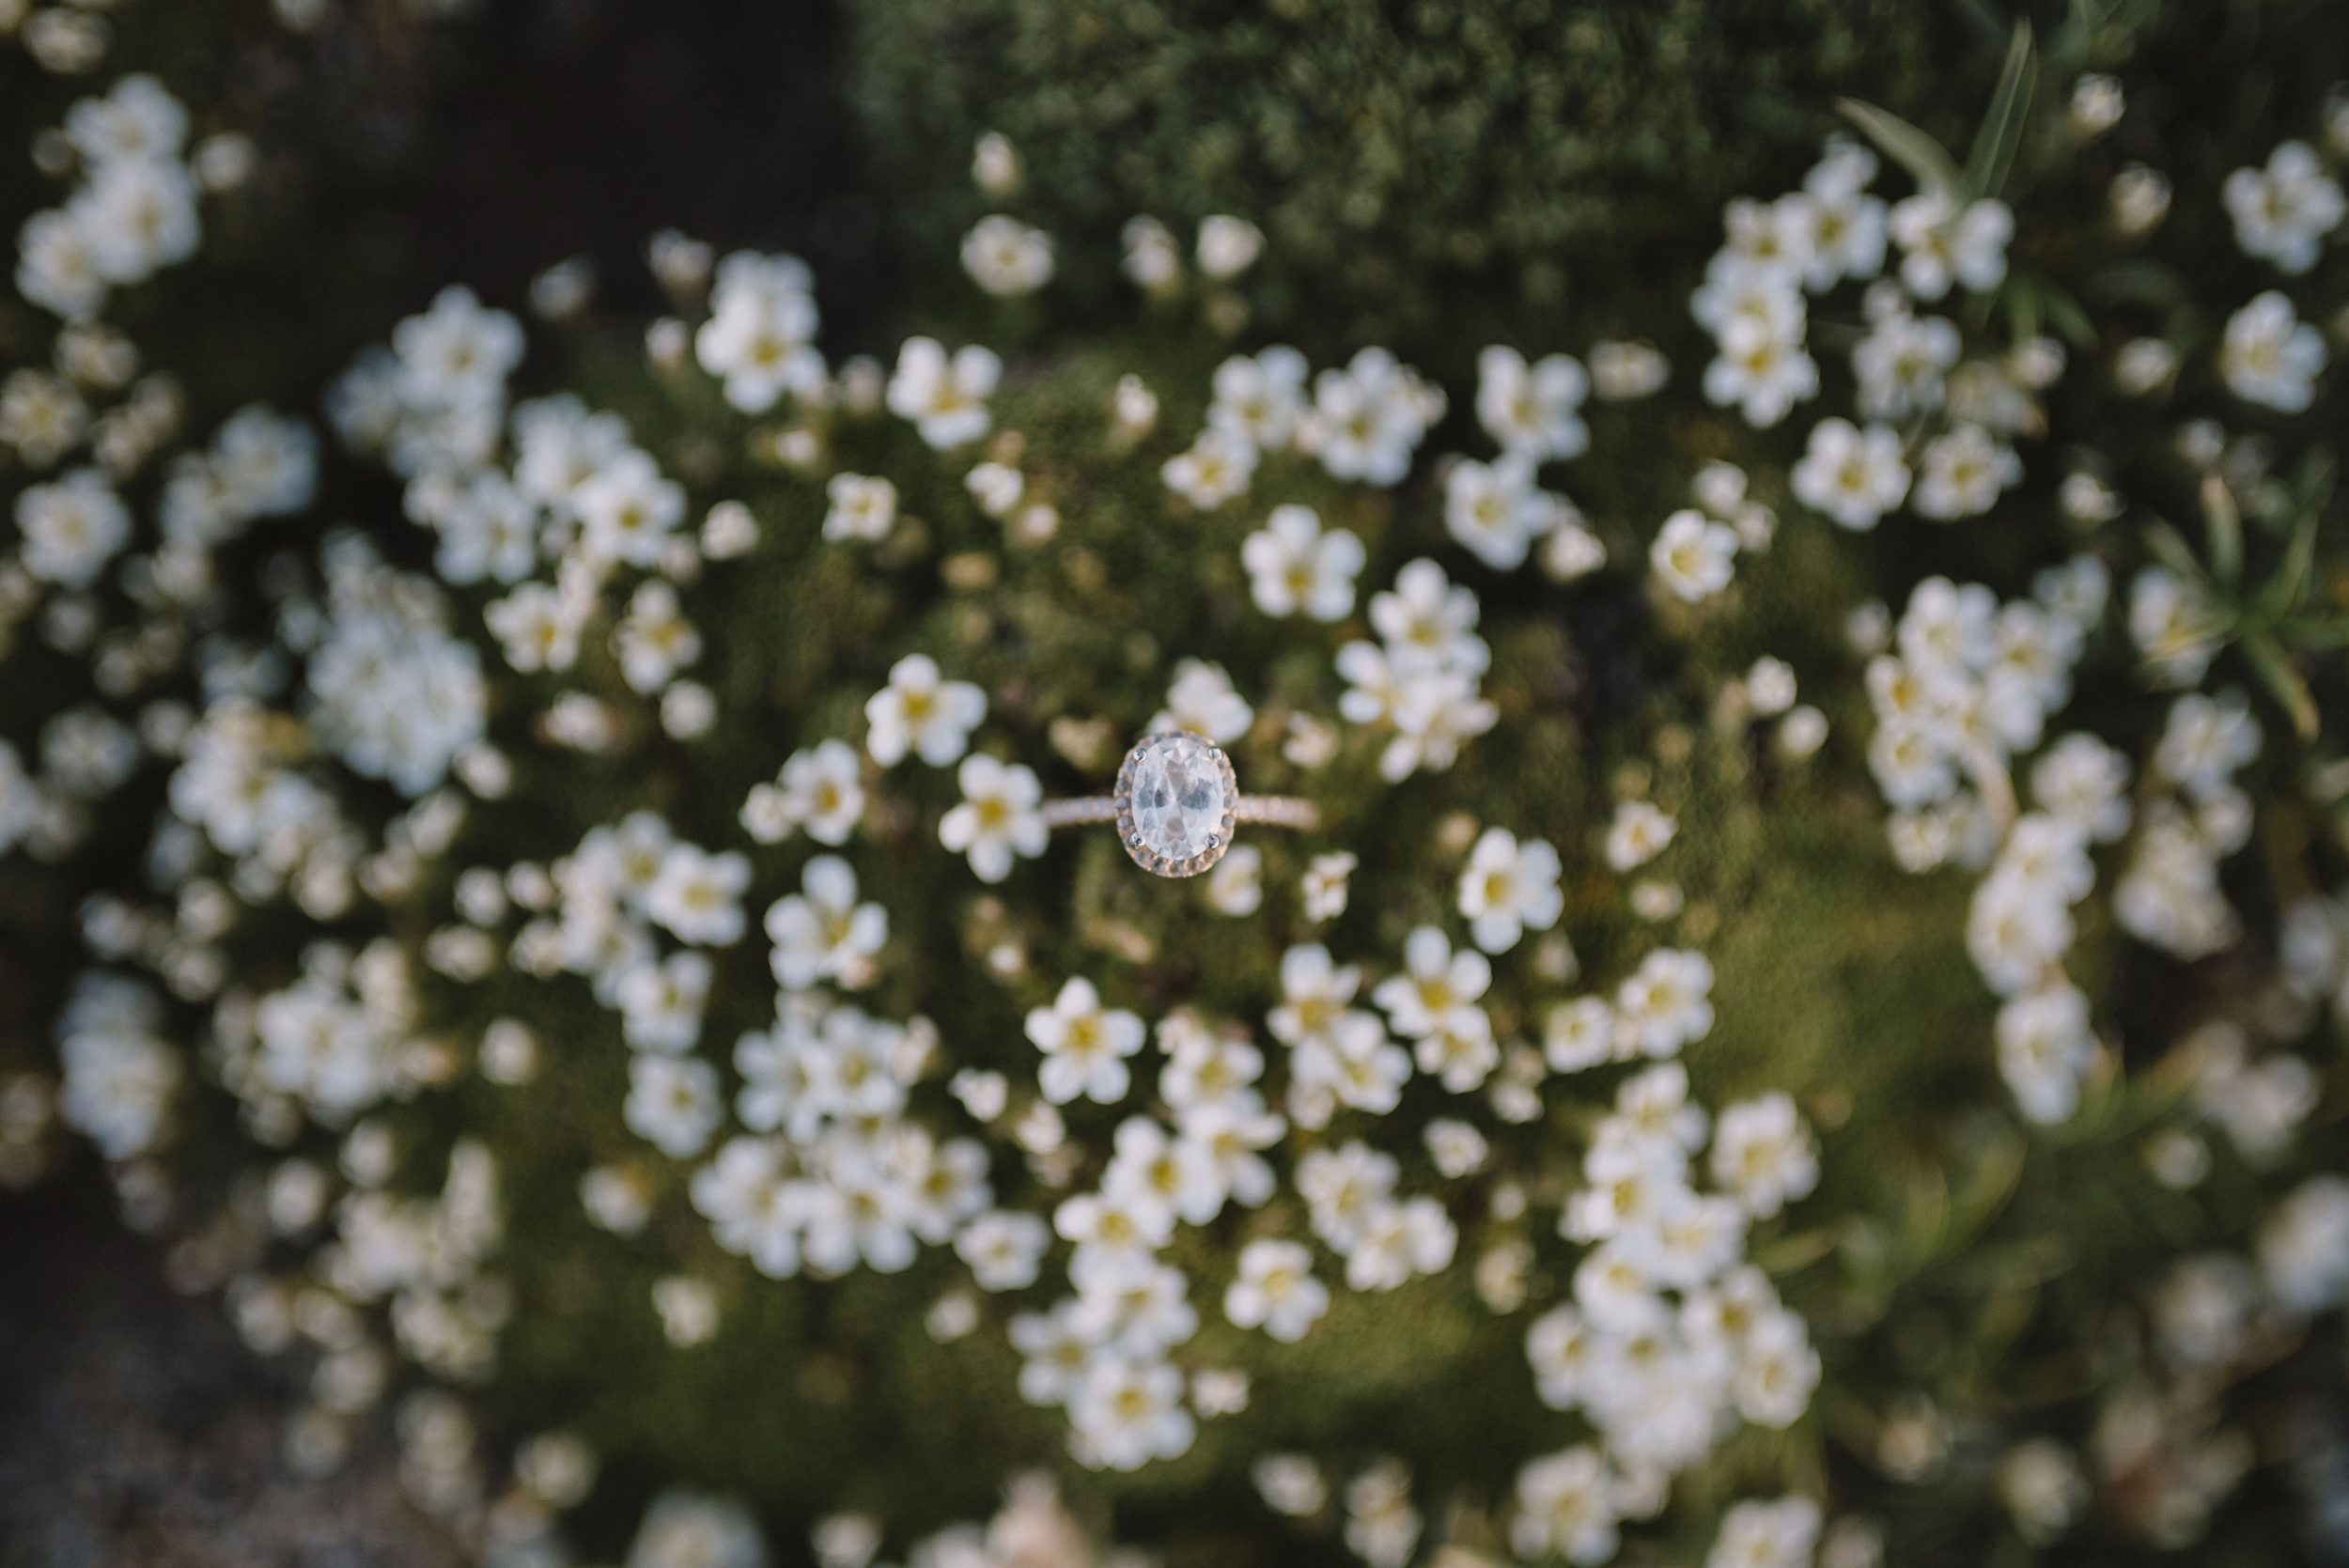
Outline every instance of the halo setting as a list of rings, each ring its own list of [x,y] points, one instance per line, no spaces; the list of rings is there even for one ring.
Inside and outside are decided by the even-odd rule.
[[[1145,869],[1164,877],[1192,877],[1210,869],[1231,845],[1241,800],[1229,755],[1217,744],[1187,730],[1147,736],[1130,750],[1120,768],[1112,800],[1118,834],[1132,859]]]

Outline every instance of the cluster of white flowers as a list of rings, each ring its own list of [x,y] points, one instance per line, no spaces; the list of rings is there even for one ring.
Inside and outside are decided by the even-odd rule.
[[[1544,563],[1561,579],[1581,575],[1604,561],[1604,551],[1568,499],[1539,489],[1534,476],[1540,464],[1575,458],[1587,448],[1590,434],[1579,412],[1590,390],[1590,377],[1578,360],[1557,353],[1530,365],[1517,349],[1494,345],[1481,353],[1476,408],[1480,422],[1503,451],[1493,463],[1457,458],[1445,472],[1445,522],[1452,536],[1494,569],[1508,570],[1521,564],[1537,542],[1547,539]]]
[[[2034,810],[2021,810],[2013,781],[2022,760],[2041,749],[2049,717],[2069,702],[2073,667],[2104,612],[2109,582],[2101,563],[2085,556],[2039,575],[2033,598],[2000,605],[1988,588],[1936,578],[1917,586],[1897,626],[1897,653],[1879,653],[1868,665],[1866,684],[1879,722],[1868,756],[1880,788],[1895,811],[1890,831],[1894,858],[1914,873],[1950,862],[1988,873],[1975,892],[1968,926],[1968,950],[1992,989],[2006,1000],[1997,1024],[1999,1066],[2027,1117],[2057,1123],[2070,1117],[2097,1050],[2086,997],[2064,977],[2061,964],[2076,935],[2071,908],[2091,892],[2096,879],[2089,847],[2122,837],[2129,826],[2128,761],[2091,735],[2074,733],[2047,747],[2030,775]]]
[[[309,611],[298,631],[317,638],[308,651],[309,725],[317,739],[359,776],[387,780],[406,796],[418,797],[441,784],[457,756],[485,737],[488,693],[475,647],[448,633],[444,599],[433,583],[384,567],[363,538],[347,535],[322,552],[328,597],[322,627]],[[299,651],[303,644],[289,626],[286,642]]]
[[[2138,809],[2139,827],[2128,863],[2114,887],[2114,916],[2131,935],[2186,959],[2206,956],[2233,944],[2242,925],[2219,885],[2219,862],[2248,845],[2254,825],[2253,801],[2234,782],[2234,774],[2257,758],[2263,743],[2261,729],[2241,691],[2230,690],[2214,698],[2195,691],[2177,698],[2147,768],[2147,788]]]
[[[827,367],[814,342],[819,320],[810,271],[796,257],[738,251],[718,263],[708,318],[698,328],[693,343],[701,368],[721,380],[727,403],[745,413],[762,413],[772,408],[786,391],[801,398],[818,395],[826,382]]]
[[[57,1109],[65,1122],[89,1138],[109,1159],[125,1160],[149,1151],[163,1137],[171,1102],[183,1072],[181,1054],[158,1035],[163,1023],[160,1001],[149,987],[121,976],[93,970],[81,976],[56,1028],[63,1079]]]
[[[1697,318],[1715,333],[1720,350],[1706,375],[1706,394],[1715,403],[1738,405],[1749,423],[1767,427],[1819,392],[1818,368],[1804,346],[1809,314],[1804,292],[1824,293],[1846,279],[1875,279],[1862,303],[1869,328],[1851,349],[1860,426],[1835,416],[1816,423],[1789,480],[1796,498],[1844,528],[1866,531],[1905,503],[1920,516],[1946,521],[1983,513],[2022,478],[2022,463],[2005,439],[2039,425],[2033,395],[2061,373],[2063,353],[2050,339],[2030,339],[2003,360],[1959,363],[1963,339],[1954,321],[1915,308],[1946,298],[1953,282],[1980,294],[2002,282],[2013,215],[1997,200],[1960,201],[1933,188],[1890,207],[1865,192],[1877,168],[1872,152],[1837,139],[1799,190],[1769,204],[1735,200],[1725,215],[1729,242],[1717,254],[1692,303]],[[1683,513],[1674,545],[1726,582],[1726,539],[1707,553],[1702,523]],[[1911,448],[1889,422],[1915,418],[1942,421],[1941,432]],[[1881,277],[1888,234],[1903,254],[1897,280]],[[1704,576],[1685,568],[1676,577],[1702,583]]]
[[[1445,395],[1383,349],[1363,349],[1345,367],[1320,371],[1307,396],[1308,363],[1295,349],[1275,345],[1250,356],[1233,356],[1217,369],[1206,425],[1190,448],[1165,462],[1160,474],[1168,488],[1200,509],[1211,509],[1247,492],[1262,458],[1287,451],[1316,457],[1333,477],[1380,486],[1394,486],[1408,474],[1416,448],[1445,410]]]
[[[1598,1431],[1597,1441],[1528,1463],[1518,1476],[1516,1544],[1528,1558],[1554,1550],[1581,1564],[1611,1558],[1618,1519],[1648,1517],[1663,1506],[1670,1476],[1703,1457],[1731,1416],[1768,1428],[1787,1427],[1807,1409],[1821,1371],[1802,1319],[1781,1306],[1766,1275],[1741,1260],[1747,1224],[1812,1189],[1818,1172],[1807,1135],[1782,1094],[1726,1109],[1713,1133],[1712,1170],[1727,1194],[1700,1194],[1688,1180],[1691,1163],[1707,1142],[1707,1117],[1688,1100],[1685,1070],[1666,1062],[1624,1081],[1614,1112],[1594,1126],[1582,1173],[1588,1185],[1570,1199],[1561,1221],[1564,1234],[1591,1245],[1573,1273],[1573,1301],[1544,1312],[1528,1330],[1527,1352],[1545,1405],[1585,1412]]]
[[[1336,650],[1336,669],[1349,686],[1340,700],[1340,712],[1350,723],[1390,725],[1394,732],[1381,752],[1378,771],[1389,783],[1398,782],[1420,768],[1448,769],[1465,741],[1487,731],[1498,720],[1497,708],[1480,694],[1479,682],[1490,663],[1490,648],[1474,630],[1482,612],[1471,589],[1452,583],[1439,565],[1423,557],[1401,567],[1392,589],[1374,596],[1368,613],[1381,642],[1351,641]]]
[[[1711,1116],[1676,1057],[1711,1032],[1714,971],[1694,947],[1655,947],[1608,988],[1545,1003],[1537,1042],[1508,976],[1519,964],[1563,986],[1572,950],[1557,849],[1457,815],[1455,936],[1436,923],[1412,929],[1389,973],[1299,941],[1283,954],[1261,1048],[1243,1022],[1142,1015],[1067,977],[1024,1017],[1034,1078],[955,1063],[929,1020],[845,1000],[892,975],[891,912],[859,877],[859,829],[893,839],[908,818],[901,768],[954,767],[960,795],[936,837],[996,884],[1043,851],[1042,783],[1029,768],[973,748],[990,695],[919,652],[863,701],[862,744],[815,737],[747,794],[739,828],[760,846],[821,846],[766,907],[774,1018],[731,1047],[732,1081],[703,1037],[712,998],[739,983],[751,858],[687,840],[648,808],[547,863],[438,865],[512,766],[487,739],[490,704],[475,634],[451,629],[450,596],[349,536],[320,551],[319,591],[275,568],[276,645],[209,637],[195,654],[203,708],[159,700],[132,727],[92,705],[43,730],[38,773],[0,741],[0,851],[66,849],[145,752],[176,763],[149,854],[168,915],[109,897],[79,911],[86,945],[104,962],[138,962],[187,1002],[211,1001],[205,1058],[261,1144],[333,1134],[333,1158],[272,1157],[257,1188],[266,1235],[313,1250],[277,1277],[226,1261],[239,1331],[257,1348],[315,1351],[309,1405],[288,1435],[304,1467],[325,1467],[395,1376],[393,1351],[450,1383],[490,1372],[508,1308],[490,1152],[459,1139],[442,1190],[407,1197],[387,1106],[454,1080],[459,1045],[430,1033],[418,965],[457,984],[573,975],[615,1017],[629,1067],[619,1119],[650,1151],[588,1171],[582,1203],[622,1234],[646,1226],[674,1161],[675,1187],[722,1248],[762,1276],[894,1273],[951,1247],[976,1291],[957,1285],[927,1314],[941,1341],[982,1318],[978,1294],[1036,1287],[1065,1243],[1067,1294],[1008,1317],[1029,1401],[1065,1410],[1079,1463],[1133,1470],[1192,1448],[1199,1423],[1245,1407],[1245,1373],[1200,1363],[1194,1284],[1218,1290],[1224,1319],[1292,1344],[1334,1312],[1453,1268],[1465,1200],[1405,1190],[1402,1159],[1382,1146],[1439,1090],[1455,1112],[1416,1130],[1439,1177],[1487,1184],[1477,1295],[1499,1314],[1550,1289],[1517,1228],[1543,1197],[1577,1250],[1564,1299],[1543,1301],[1525,1342],[1540,1398],[1595,1435],[1519,1469],[1511,1539],[1526,1558],[1598,1563],[1741,1423],[1784,1429],[1808,1410],[1821,1368],[1802,1321],[1746,1254],[1750,1232],[1816,1187],[1819,1157],[1795,1099],[1766,1091]],[[2111,892],[2120,926],[2187,957],[2234,939],[2217,868],[2252,827],[2238,775],[2262,737],[2246,703],[2180,697],[2133,801],[2130,762],[2081,732],[2042,745],[2108,596],[2092,556],[2002,607],[1988,588],[1922,583],[1870,668],[1872,761],[1907,868],[1978,871],[1968,952],[2002,1001],[1998,1062],[2026,1116],[2061,1122],[2100,1055],[2086,996],[2063,975],[2093,852],[2136,833]],[[626,691],[564,691],[539,717],[537,738],[617,752],[636,700],[678,741],[715,723],[716,697],[691,678],[706,643],[685,610],[704,564],[748,553],[759,521],[739,503],[690,530],[685,494],[626,426],[568,396],[508,405],[526,344],[515,318],[454,287],[340,380],[335,428],[355,452],[378,455],[403,483],[443,583],[492,583],[482,624],[514,672],[555,680],[604,635]],[[1858,419],[1822,419],[1789,486],[1846,530],[1981,515],[2019,478],[2062,351],[2040,338],[1968,362],[1957,321],[1918,308],[2003,278],[2008,210],[1930,189],[1893,207],[1869,193],[1876,161],[1832,142],[1799,192],[1730,205],[1728,241],[1692,303],[1719,352],[1704,392],[1768,427],[1816,396],[1808,296],[1875,279],[1852,363]],[[316,445],[302,425],[250,408],[171,465],[161,491],[160,549],[123,564],[135,599],[150,581],[181,618],[103,637],[90,590],[132,542],[132,512],[117,492],[177,413],[136,441],[92,421],[76,387],[120,387],[136,372],[129,346],[78,325],[59,338],[57,373],[20,371],[0,387],[0,438],[34,473],[88,439],[97,465],[23,489],[21,547],[0,565],[0,640],[26,603],[55,589],[42,629],[114,696],[171,665],[205,626],[212,551],[315,498]],[[821,476],[823,419],[885,406],[940,452],[992,430],[995,353],[903,344],[894,374],[851,361],[835,377],[816,345],[814,281],[803,263],[663,236],[653,259],[680,302],[710,286],[704,319],[658,323],[646,349],[671,374],[699,366],[744,415],[794,411],[753,447]],[[1445,395],[1384,349],[1314,376],[1295,349],[1230,357],[1218,369],[1204,430],[1160,476],[1202,510],[1248,490],[1268,458],[1317,458],[1329,476],[1392,487],[1408,474]],[[1651,349],[1599,345],[1532,361],[1506,346],[1479,356],[1478,419],[1500,451],[1439,469],[1448,534],[1491,568],[1598,567],[1605,551],[1538,473],[1590,442],[1586,397],[1652,392],[1669,368]],[[26,225],[18,275],[27,297],[70,318],[186,253],[196,241],[183,114],[150,80],[77,105],[66,134],[88,176],[66,209]],[[1390,784],[1455,760],[1497,722],[1477,597],[1430,559],[1411,560],[1335,656],[1343,718],[1378,728],[1378,772]],[[144,982],[86,974],[60,1023],[60,1114],[115,1161],[126,1211],[147,1213],[188,1056],[167,1042],[162,1001]],[[2319,1177],[2277,1209],[2255,1263],[2198,1259],[2164,1290],[2156,1334],[2176,1363],[2230,1360],[2261,1313],[2327,1310],[2349,1294],[2349,1185]],[[487,1507],[461,1405],[420,1393],[399,1407],[411,1491],[520,1563],[550,1560],[549,1517],[584,1496],[595,1456],[573,1437],[542,1434],[515,1456],[513,1490]],[[2299,1058],[2206,1031],[2190,1041],[2194,1106],[2260,1165],[2278,1157],[2317,1099]],[[451,916],[418,935],[301,949],[300,974],[263,991],[232,982],[226,938],[239,907],[287,895],[315,921],[418,901],[449,873]],[[1354,613],[1361,538],[1283,505],[1239,548],[1264,614],[1339,624]],[[1664,592],[1693,604],[1718,596],[1776,526],[1744,474],[1709,463],[1649,565]],[[2297,143],[2227,188],[2247,251],[2307,272],[2341,215],[2339,187]],[[2321,334],[2263,294],[2230,323],[2218,364],[2241,397],[2294,412],[2326,362]],[[1528,1182],[1497,1169],[1486,1110],[1512,1125],[1543,1120],[1550,1076],[1627,1067],[1578,1163]],[[915,1568],[1013,1568],[1082,1542],[1048,1487],[1023,1482],[992,1524],[957,1526],[913,1547]],[[766,1545],[739,1505],[665,1495],[646,1514],[630,1566],[755,1568]],[[1402,1568],[1427,1524],[1400,1463],[1361,1467],[1343,1489],[1346,1544],[1375,1568]],[[2162,567],[2134,587],[2130,626],[2150,660],[2182,684],[2217,648],[2209,608]],[[1711,1568],[1810,1564],[1821,1535],[1817,1504],[1798,1496],[1729,1509]],[[2349,1013],[2349,915],[2312,899],[2285,926],[2286,989]],[[1235,744],[1258,715],[1221,663],[1175,665],[1154,729]],[[979,285],[1007,299],[1052,275],[1049,238],[1010,216],[983,218],[961,258]],[[991,443],[962,487],[1018,540],[1050,536],[1013,432]],[[2028,1531],[2078,1512],[2068,1450],[2015,1450],[1999,1488]],[[821,537],[872,544],[902,532],[888,478],[829,474]],[[1782,715],[1781,745],[1809,754],[1826,722],[1766,657],[1735,685],[1735,714]],[[1644,800],[1625,800],[1599,853],[1626,875],[1657,859],[1677,824]],[[410,800],[378,840],[346,816],[321,753]],[[474,1062],[496,1085],[529,1082],[546,1048],[525,1023],[483,1030]],[[719,1332],[709,1281],[665,1277],[652,1293],[678,1346]],[[1276,1509],[1314,1514],[1330,1502],[1319,1470],[1300,1455],[1265,1455],[1259,1488]],[[1196,264],[1217,285],[1255,261],[1265,238],[1234,217],[1199,225]],[[1173,237],[1148,219],[1127,230],[1127,267],[1152,292],[1178,287]],[[1258,909],[1267,855],[1234,848],[1206,885],[1218,910]],[[814,1540],[825,1568],[870,1568],[879,1526],[841,1514]],[[1322,854],[1303,882],[1307,921],[1345,910],[1352,854]],[[999,1205],[991,1143],[1053,1194],[1041,1211]],[[1230,1207],[1259,1211],[1232,1256],[1186,1273]],[[973,177],[990,195],[1019,186],[1018,154],[981,138]],[[1112,401],[1113,437],[1138,439],[1156,396],[1130,376]],[[1339,741],[1320,720],[1293,716],[1287,756],[1326,766]],[[937,1077],[983,1137],[950,1135],[922,1086]],[[2092,81],[2075,94],[2081,135],[2120,113]],[[1233,290],[1209,290],[1211,322],[1245,320]],[[1105,1150],[1070,1124],[1113,1122]]]
[[[1122,231],[1123,270],[1130,280],[1152,296],[1165,296],[1179,289],[1184,280],[1180,250],[1173,233],[1158,219],[1143,214],[1128,221]],[[1200,272],[1212,283],[1227,283],[1251,268],[1265,249],[1263,232],[1250,221],[1226,213],[1202,218],[1197,228],[1194,255]],[[1228,307],[1217,313],[1219,322],[1244,321],[1244,315],[1235,315]],[[993,189],[983,179],[982,189]]]
[[[24,223],[18,240],[17,289],[25,300],[68,320],[87,320],[101,312],[112,288],[135,285],[193,256],[201,239],[196,178],[180,157],[189,126],[185,108],[150,74],[121,77],[105,97],[78,101],[69,113],[63,134],[82,179],[64,207],[36,213]]]

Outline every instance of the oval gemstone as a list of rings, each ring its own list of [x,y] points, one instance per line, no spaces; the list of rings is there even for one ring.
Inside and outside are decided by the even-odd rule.
[[[1138,748],[1130,779],[1132,820],[1143,848],[1172,861],[1184,861],[1206,852],[1221,835],[1227,806],[1222,771],[1208,743],[1193,734],[1176,733],[1153,737]]]

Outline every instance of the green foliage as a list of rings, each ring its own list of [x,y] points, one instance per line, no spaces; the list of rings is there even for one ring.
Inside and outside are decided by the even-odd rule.
[[[1833,96],[1857,91],[1929,119],[1972,126],[2007,39],[2001,27],[1987,39],[1954,8],[1906,0],[1786,0],[1733,8],[1688,0],[1289,0],[1261,8],[1196,0],[1094,5],[1079,0],[868,0],[855,8],[855,97],[884,179],[906,197],[899,210],[907,255],[942,263],[987,200],[971,190],[966,159],[978,133],[1006,134],[1027,163],[1027,181],[1009,209],[1090,254],[1066,289],[1095,309],[1115,286],[1105,260],[1125,220],[1147,212],[1177,226],[1221,211],[1257,221],[1271,239],[1270,263],[1250,291],[1259,324],[1310,345],[1375,340],[1449,373],[1482,341],[1555,342],[1570,319],[1582,334],[1646,335],[1681,330],[1664,279],[1688,276],[1714,242],[1725,196],[1789,185],[1829,129]]]

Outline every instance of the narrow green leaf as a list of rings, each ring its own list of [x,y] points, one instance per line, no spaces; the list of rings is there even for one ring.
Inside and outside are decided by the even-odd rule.
[[[2311,513],[2321,513],[2330,502],[2338,476],[2338,456],[2330,444],[2321,442],[2310,447],[2295,469],[2291,484],[2295,494],[2303,508]]]
[[[2041,280],[2033,275],[2011,273],[2003,291],[2012,338],[2016,342],[2026,341],[2039,336],[2043,318]]]
[[[2318,515],[2312,511],[2303,511],[2299,517],[2295,532],[2273,579],[2259,592],[2256,608],[2260,614],[2270,621],[2289,617],[2304,599],[2313,576]]]
[[[2299,650],[2312,652],[2334,651],[2349,646],[2349,616],[2326,620],[2303,621],[2285,621],[2276,629],[2279,640]]]
[[[2048,320],[2077,350],[2092,350],[2098,343],[2098,334],[2089,317],[2070,294],[2049,282],[2045,286],[2043,303]]]
[[[2179,534],[2166,522],[2155,522],[2146,528],[2144,536],[2149,547],[2164,565],[2207,595],[2213,592],[2213,585],[2203,566]]]
[[[2319,730],[2319,713],[2305,682],[2278,644],[2265,631],[2254,631],[2245,634],[2241,644],[2254,670],[2292,720],[2296,733],[2303,741],[2314,739]]]
[[[1853,99],[1838,99],[1838,109],[1886,155],[1906,168],[1923,190],[1939,192],[1954,197],[1964,190],[1963,177],[1950,155],[1925,132],[1908,122],[1878,107]]]
[[[2240,582],[2243,554],[2241,516],[2230,489],[2217,474],[2204,477],[2201,491],[2211,567],[2216,579],[2231,590]]]
[[[1979,130],[1965,170],[1967,191],[1974,200],[1996,195],[2004,183],[2027,126],[2037,76],[2037,58],[2029,20],[2016,21],[2006,59],[1988,111]]]

